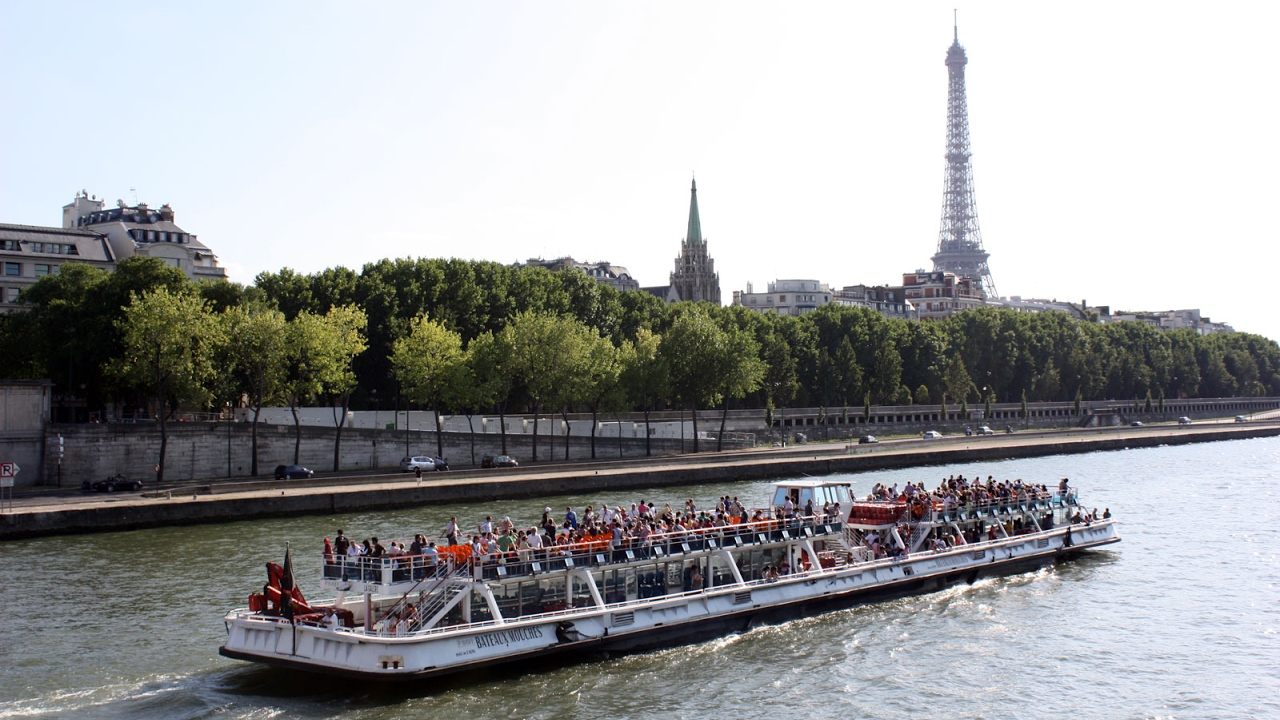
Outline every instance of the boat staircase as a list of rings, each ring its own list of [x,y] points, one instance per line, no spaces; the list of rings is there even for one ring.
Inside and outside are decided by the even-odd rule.
[[[437,572],[424,578],[411,588],[393,605],[383,614],[379,622],[385,626],[385,622],[389,617],[402,615],[411,605],[419,618],[413,629],[431,627],[441,619],[456,603],[456,599],[470,589],[471,581],[471,568],[464,563],[454,569],[442,564]]]

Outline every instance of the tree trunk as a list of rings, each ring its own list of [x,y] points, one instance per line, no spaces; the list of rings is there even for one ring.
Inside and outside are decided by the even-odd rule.
[[[508,454],[507,437],[505,426],[505,403],[499,405],[500,427],[502,454],[506,455]],[[474,456],[473,458],[473,465],[474,463]]]
[[[646,404],[644,412],[646,432],[646,456],[651,456],[651,439],[650,416],[650,406]]]
[[[699,451],[699,441],[697,427],[697,419],[696,414],[697,412],[696,407],[692,411],[692,417],[693,447],[693,451],[696,455]]]
[[[295,439],[294,464],[300,464],[300,443],[301,439],[300,424],[296,403],[291,402],[290,407],[295,425]]]
[[[619,458],[623,458],[623,445],[621,431],[621,426],[619,414],[615,410],[614,414],[615,422],[617,426],[618,436],[618,446]]]
[[[161,443],[159,456],[158,469],[156,473],[157,488],[164,481],[165,462],[167,450],[167,428],[166,415],[163,398],[161,397],[160,415],[159,419],[161,434]]]
[[[437,457],[443,457],[443,440],[441,430],[440,416],[438,409],[438,405],[433,405],[434,427],[437,443]],[[406,433],[408,426],[408,413],[406,410]]]
[[[475,456],[475,433],[472,419],[473,415],[469,413],[467,415],[470,432],[470,445],[471,461],[473,466],[476,465]]]
[[[536,463],[538,458],[537,454],[538,420],[539,403],[535,400],[534,407],[534,423],[532,439],[532,462]]]
[[[590,440],[591,444],[591,458],[596,460],[596,434],[598,422],[597,421],[597,410],[594,406],[592,409],[592,421],[591,436]]]
[[[258,465],[258,424],[261,407],[260,405],[254,408],[254,418],[251,427],[251,476],[255,477],[259,474]]]
[[[564,459],[569,461],[570,445],[570,427],[567,415],[567,409],[562,409],[562,418],[565,424],[565,431]]]
[[[341,399],[341,412],[335,420],[335,444],[333,462],[333,471],[340,471],[340,446],[342,429],[345,425],[346,414],[349,400],[350,393],[345,393]]]
[[[721,452],[723,445],[723,436],[724,436],[727,419],[727,396],[723,403],[722,422],[720,428],[719,436],[717,440],[717,452]]]

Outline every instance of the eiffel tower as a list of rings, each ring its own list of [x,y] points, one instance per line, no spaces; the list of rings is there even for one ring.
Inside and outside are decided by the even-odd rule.
[[[946,169],[943,206],[937,253],[932,258],[935,271],[946,271],[980,281],[987,298],[999,297],[987,262],[989,254],[983,249],[974,196],[964,71],[967,59],[964,49],[959,43],[957,23],[954,41],[948,51],[946,59],[949,75]]]

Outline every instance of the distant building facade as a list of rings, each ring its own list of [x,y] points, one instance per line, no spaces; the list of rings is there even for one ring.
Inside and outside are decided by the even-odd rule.
[[[540,258],[530,258],[524,263],[515,264],[522,267],[542,267],[554,272],[569,269],[580,270],[600,282],[623,292],[640,290],[639,283],[631,275],[626,267],[613,265],[607,261],[592,262],[579,262],[570,257],[564,257],[553,260],[544,260]]]
[[[919,271],[903,274],[903,286],[905,298],[913,304],[920,320],[944,318],[961,311],[983,306],[985,302],[981,278],[960,277],[950,271]]]
[[[683,241],[680,256],[675,259],[675,270],[670,274],[669,286],[649,287],[643,289],[660,297],[669,303],[684,301],[721,303],[721,294],[718,275],[714,269],[714,262],[709,254],[707,244],[702,235],[695,180],[691,188],[691,201],[687,234]]]
[[[803,315],[831,302],[833,298],[832,289],[825,283],[808,279],[780,279],[768,284],[767,292],[759,293],[753,292],[753,287],[749,282],[745,292],[734,291],[731,305],[744,307],[760,312],[796,316]]]
[[[80,229],[65,229],[0,223],[0,312],[9,312],[18,309],[21,296],[24,291],[43,277],[60,273],[63,265],[69,262],[78,262],[109,271],[115,270],[116,258],[106,236],[98,232]]]
[[[1108,317],[1107,322],[1142,322],[1163,330],[1188,329],[1202,335],[1235,332],[1233,327],[1226,323],[1216,323],[1202,316],[1199,309],[1183,309],[1163,311],[1120,311]]]
[[[151,210],[145,202],[129,208],[123,201],[117,201],[117,208],[105,209],[103,200],[90,197],[82,191],[72,202],[63,208],[63,228],[67,230],[86,230],[106,236],[116,259],[121,260],[136,255],[159,258],[181,270],[192,280],[215,280],[226,279],[226,272],[218,263],[216,255],[193,234],[188,233],[174,223],[174,212],[167,203],[158,210]]]
[[[918,319],[914,305],[906,299],[904,286],[868,286],[861,284],[842,287],[833,293],[833,303],[855,307],[866,307],[886,317],[904,319]]]
[[[1065,301],[1029,298],[1024,298],[1020,296],[1012,296],[986,300],[987,304],[998,309],[1005,309],[1027,313],[1037,313],[1054,311],[1063,312],[1078,320],[1097,322],[1104,322],[1110,311],[1108,306],[1089,307],[1085,300],[1078,304]]]

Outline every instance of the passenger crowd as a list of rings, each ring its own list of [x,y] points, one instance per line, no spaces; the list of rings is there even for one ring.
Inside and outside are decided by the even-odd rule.
[[[735,497],[725,495],[710,508],[699,508],[691,498],[679,508],[666,503],[660,507],[643,498],[627,507],[589,504],[581,512],[567,505],[562,515],[546,506],[537,525],[519,527],[508,516],[496,521],[489,515],[477,525],[474,532],[464,532],[455,515],[440,532],[443,542],[439,545],[419,533],[410,544],[393,542],[383,543],[375,536],[359,542],[347,538],[341,529],[332,543],[325,539],[325,558],[369,558],[424,557],[426,566],[434,566],[444,558],[460,562],[473,557],[483,564],[500,560],[528,560],[549,559],[586,552],[621,552],[627,549],[683,542],[717,528],[750,530],[748,523],[797,520],[801,518],[837,520],[843,512],[839,503],[824,503],[819,511],[810,500],[800,509],[790,497],[781,505],[770,510],[749,510]]]

